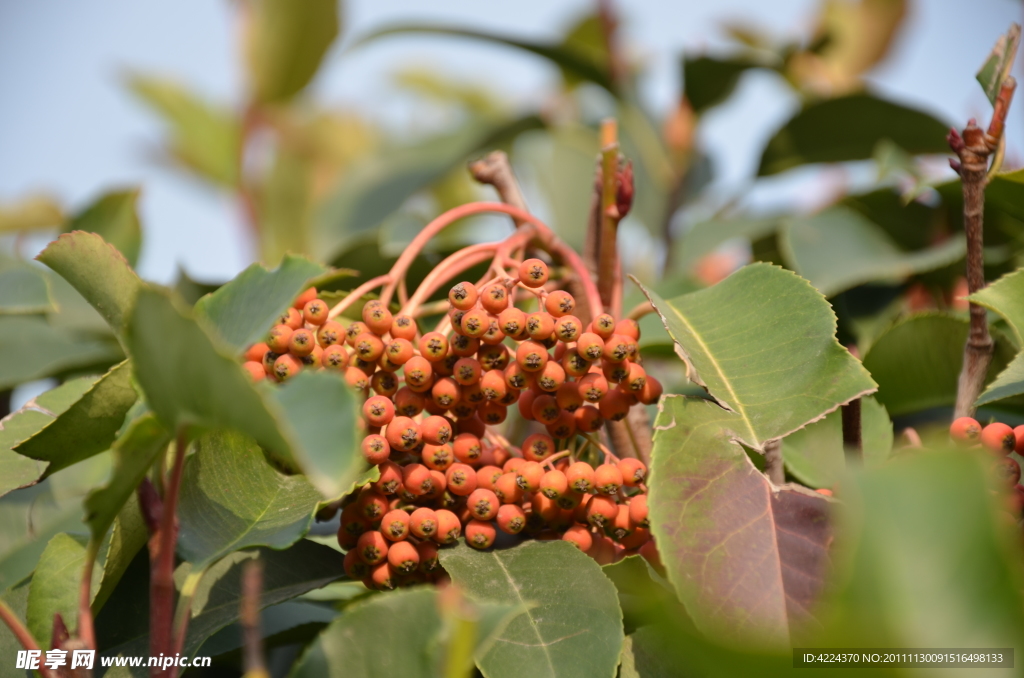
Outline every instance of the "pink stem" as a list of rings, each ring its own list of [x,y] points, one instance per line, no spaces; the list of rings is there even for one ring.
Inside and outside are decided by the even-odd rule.
[[[486,243],[467,247],[452,254],[444,260],[426,276],[420,285],[403,307],[401,313],[409,314],[428,299],[443,283],[459,273],[491,258],[497,245],[493,243]]]
[[[328,314],[328,318],[332,319],[341,314],[356,302],[364,295],[380,286],[390,282],[392,278],[391,274],[376,277],[368,281],[351,292],[340,302],[333,307]]]

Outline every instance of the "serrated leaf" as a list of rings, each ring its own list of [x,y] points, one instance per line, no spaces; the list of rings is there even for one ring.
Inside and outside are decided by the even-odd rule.
[[[316,73],[326,53],[338,34],[339,28],[338,3],[334,0],[307,0],[297,3],[290,0],[256,0],[246,9],[250,12],[246,48],[246,54],[254,100],[263,103],[281,103],[293,97],[307,85]]]
[[[105,319],[120,339],[136,295],[142,283],[121,253],[97,234],[78,231],[61,235],[36,257],[67,280]]]
[[[974,647],[1012,647],[1024,636],[1024,597],[1019,583],[1024,579],[1019,543],[1020,531],[1005,518],[1003,496],[996,496],[988,468],[993,461],[985,454],[973,455],[960,450],[931,450],[924,454],[902,455],[882,467],[864,472],[844,485],[845,518],[842,560],[849,564],[839,593],[829,606],[834,620],[831,639],[852,647],[949,647],[956,643]]]
[[[56,310],[50,292],[45,270],[16,258],[12,258],[0,253],[0,314],[32,314],[52,312]]]
[[[260,608],[275,605],[321,587],[344,576],[338,551],[307,540],[301,540],[288,550],[256,549],[232,554],[206,572],[195,595],[192,615],[182,650],[184,656],[192,657],[209,637],[238,619],[241,600],[243,570],[247,562],[257,557],[263,564],[263,585]],[[98,649],[101,656],[146,656],[148,648],[148,606],[138,604],[139,600],[148,600],[148,556],[141,552],[96,620]],[[108,672],[106,676],[148,676],[148,668],[143,667],[132,670],[120,669]],[[175,581],[179,583],[185,579],[191,566],[183,563],[175,573]]]
[[[614,93],[615,89],[611,76],[607,69],[593,59],[593,55],[578,50],[578,42],[546,43],[531,41],[475,30],[444,26],[412,25],[400,25],[382,29],[360,39],[356,44],[360,45],[389,36],[414,33],[419,33],[466,38],[490,42],[531,52],[555,63],[560,69],[578,79],[592,82]]]
[[[341,250],[380,225],[385,219],[397,211],[412,195],[425,188],[468,160],[472,154],[512,139],[526,131],[543,127],[543,121],[534,115],[512,120],[474,120],[452,133],[440,135],[414,145],[386,149],[371,158],[364,160],[347,172],[331,195],[324,201],[315,218],[313,237],[313,251],[330,254],[325,259],[332,262]]]
[[[477,604],[469,606],[475,618],[454,620],[442,612],[443,604],[437,590],[431,587],[396,591],[354,604],[326,628],[292,668],[289,678],[384,678],[401,674],[404,678],[424,678],[470,675],[473,654],[481,655],[508,621],[509,614],[518,614],[518,609],[509,605]],[[468,657],[458,651],[468,650]],[[469,666],[463,664],[464,659],[469,659]]]
[[[975,77],[990,101],[994,106],[1002,85],[1006,78],[1010,76],[1021,38],[1021,25],[1014,23],[1007,32],[998,39],[989,56]]]
[[[132,421],[113,445],[113,470],[107,483],[90,491],[84,502],[86,522],[90,529],[93,543],[98,544],[105,536],[117,517],[124,512],[126,504],[130,502],[136,489],[160,453],[165,450],[170,439],[170,435],[153,414],[148,413]],[[139,526],[134,520],[127,524],[122,519],[122,530],[138,531]],[[104,584],[102,591],[104,596],[109,595],[109,584]],[[129,535],[124,534],[122,538],[127,540]]]
[[[877,226],[853,210],[845,207],[832,207],[815,215],[791,218],[785,221],[780,233],[780,245],[790,267],[817,287],[827,298],[858,285],[871,282],[897,283],[912,275],[941,268],[962,259],[967,249],[963,236],[954,237],[939,245],[912,252],[904,252]]]
[[[135,74],[128,77],[127,85],[133,93],[163,117],[170,126],[171,138],[168,144],[169,154],[189,169],[227,189],[237,185],[241,138],[240,122],[231,111],[211,105],[180,84],[168,79]]]
[[[994,311],[1002,316],[1010,326],[1019,344],[1024,336],[1024,270],[1017,270],[970,296],[970,300]],[[1024,393],[1024,353],[1018,353],[1009,364],[987,387],[978,399],[977,404],[982,405],[1004,398]]]
[[[695,113],[700,114],[720,103],[731,95],[743,74],[750,69],[762,67],[762,64],[745,57],[736,57],[725,59],[703,56],[692,57],[684,56],[682,66],[684,93]]]
[[[235,278],[212,293],[201,298],[195,305],[194,312],[197,319],[211,329],[229,347],[238,352],[263,339],[280,316],[307,286],[311,278],[325,274],[324,267],[305,258],[287,255],[276,269],[270,270],[259,264],[253,264]]]
[[[965,342],[969,331],[969,323],[966,318],[934,313],[926,313],[906,317],[896,322],[877,338],[864,356],[864,365],[880,385],[876,398],[892,416],[900,416],[932,408],[952,405],[955,401]],[[996,343],[995,354],[986,379],[987,384],[1010,362],[1015,351],[1006,339],[997,332],[992,333]]]
[[[454,548],[440,551],[441,564],[452,578],[453,583],[473,598],[486,602],[528,606],[527,612],[513,619],[498,636],[492,648],[477,662],[482,672],[491,678],[522,676],[571,677],[614,676],[623,640],[622,617],[616,590],[595,561],[565,541],[540,542],[528,541],[512,548],[478,551],[462,543]]]
[[[4,351],[0,352],[0,389],[8,389],[23,383],[56,375],[69,370],[95,369],[102,372],[108,366],[124,359],[124,355],[114,340],[106,340],[93,336],[79,334],[56,327],[43,316],[34,315],[0,316],[0,345],[4,345]]]
[[[14,448],[17,453],[37,460],[49,462],[44,477],[109,449],[124,421],[125,416],[137,399],[137,395],[131,383],[131,365],[126,361],[119,364],[97,380],[83,393],[79,399],[38,432]]]
[[[86,558],[86,546],[66,533],[59,533],[51,539],[44,550],[33,575],[28,598],[27,625],[34,637],[48,646],[53,626],[54,614],[60,613],[69,629],[75,629],[77,624],[79,587]]]
[[[656,422],[649,499],[651,528],[669,578],[698,630],[722,641],[784,646],[805,630],[820,624],[810,611],[824,584],[832,538],[827,500],[811,491],[794,486],[775,487],[754,466],[736,439],[746,425],[741,416],[702,399],[680,396],[664,397]]]
[[[125,190],[111,191],[101,196],[70,219],[64,228],[64,232],[82,231],[95,233],[114,246],[125,258],[132,267],[136,265],[142,241],[141,227],[137,209],[137,205],[140,189],[134,188]]]
[[[948,154],[949,150],[945,137],[949,127],[925,112],[902,106],[868,94],[853,94],[810,104],[788,121],[769,141],[761,157],[758,176],[772,175],[807,163],[838,162],[870,159],[879,140],[889,139],[910,154]]]
[[[874,391],[877,387],[863,367],[835,338],[836,318],[827,302],[809,283],[790,272],[768,264],[749,264],[713,287],[665,301],[641,285],[676,343],[677,351],[687,364],[688,378],[706,389],[724,407],[738,414],[738,423],[733,424],[735,434],[745,444],[759,450],[766,440],[782,437],[829,412],[844,403]]]
[[[204,435],[194,443],[195,451],[187,460],[180,494],[178,551],[197,571],[235,551],[261,545],[282,550],[303,537],[311,526],[316,508],[321,498],[319,493],[302,475],[286,476],[273,469],[266,461],[262,452],[253,440],[239,433],[222,431]]]
[[[782,455],[787,471],[802,483],[815,488],[831,488],[837,484],[846,471],[847,462],[843,444],[842,413],[838,410],[817,421],[785,437],[782,442]],[[894,436],[892,422],[883,406],[871,395],[861,399],[861,434],[864,466],[871,467],[881,465],[891,454]]]

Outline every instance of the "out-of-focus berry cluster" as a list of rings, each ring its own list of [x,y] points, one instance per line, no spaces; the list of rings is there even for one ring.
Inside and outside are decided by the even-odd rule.
[[[545,291],[549,270],[542,260],[528,259],[519,266],[519,278],[478,286],[464,281],[450,288],[447,320],[436,331],[421,333],[414,317],[395,315],[379,300],[366,302],[360,320],[344,326],[328,318],[330,309],[308,289],[270,331],[268,340],[247,351],[245,367],[257,379],[287,380],[306,367],[341,371],[349,384],[366,395],[362,409],[366,430],[361,454],[380,470],[380,477],[343,500],[338,540],[345,553],[344,565],[348,575],[376,588],[444,579],[436,550],[464,536],[468,545],[482,550],[491,547],[499,533],[569,541],[604,565],[635,552],[661,567],[648,527],[644,463],[632,458],[617,459],[599,440],[604,422],[624,419],[634,405],[657,403],[663,389],[642,367],[637,344],[640,334],[637,323],[602,314],[586,325],[574,315],[575,299],[564,290]],[[498,432],[512,405],[534,429],[516,447]],[[529,313],[511,302],[516,288],[534,291],[539,309]]]
[[[1010,512],[1018,519],[1024,511],[1024,486],[1020,485],[1021,469],[1017,461],[1009,455],[1015,452],[1019,455],[1024,455],[1024,424],[1013,428],[1004,423],[996,422],[983,426],[973,417],[962,417],[955,420],[950,426],[950,436],[959,445],[972,448],[982,448],[994,455],[993,470],[1000,482],[1004,482],[1010,490]]]

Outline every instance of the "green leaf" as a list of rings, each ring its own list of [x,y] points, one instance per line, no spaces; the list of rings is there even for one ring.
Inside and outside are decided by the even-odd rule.
[[[374,157],[364,160],[347,172],[332,195],[325,201],[316,218],[313,236],[313,251],[331,254],[323,258],[330,261],[345,247],[378,226],[404,204],[408,198],[443,177],[451,170],[467,161],[474,153],[503,143],[526,131],[543,127],[543,121],[534,115],[512,120],[476,120],[463,125],[455,132],[434,137],[413,145],[386,149]]]
[[[76,629],[78,614],[78,592],[86,557],[86,546],[67,534],[59,533],[50,540],[42,554],[33,576],[28,598],[27,626],[36,639],[48,646],[52,631],[55,613],[60,613],[68,629]]]
[[[441,564],[452,578],[454,584],[479,601],[530,607],[527,612],[513,619],[498,636],[494,645],[477,663],[488,678],[511,676],[614,676],[623,640],[622,617],[616,590],[595,561],[565,541],[528,541],[512,548],[478,551],[461,543],[454,548],[440,551]]]
[[[221,431],[204,435],[195,442],[196,452],[187,460],[181,489],[179,512],[180,529],[178,551],[198,571],[232,552],[257,546],[284,549],[303,537],[310,527],[321,495],[303,476],[286,476],[273,469],[265,460],[262,452],[252,439],[235,432]]]
[[[118,336],[122,335],[128,316],[142,283],[121,253],[97,234],[78,231],[62,235],[39,254],[37,258],[67,280],[104,318]]]
[[[976,77],[983,90],[991,103],[995,104],[1002,85],[1006,78],[1010,76],[1021,38],[1021,25],[1014,23],[1007,32],[999,38]]]
[[[0,600],[21,620],[25,620],[28,604],[29,582],[16,587],[0,592]],[[18,651],[25,649],[10,630],[6,624],[0,624],[0,656],[7,657],[16,657]],[[25,669],[16,669],[16,663],[12,661],[5,661],[0,666],[0,678],[25,678]]]
[[[0,355],[0,389],[7,389],[22,383],[55,375],[68,370],[98,368],[101,372],[108,365],[124,360],[124,356],[115,342],[78,334],[55,327],[44,316],[0,316],[0,344],[6,348]]]
[[[898,283],[911,275],[945,267],[963,258],[966,250],[965,242],[962,236],[953,237],[940,245],[913,252],[904,252],[878,227],[853,210],[845,207],[833,207],[815,215],[792,218],[786,221],[780,235],[780,246],[791,268],[807,279],[826,296],[830,297],[858,285],[871,282]]]
[[[109,449],[124,421],[125,415],[138,398],[131,382],[131,366],[125,361],[116,366],[90,386],[77,401],[38,432],[14,448],[17,453],[42,461],[49,462],[44,477]]]
[[[336,0],[306,0],[300,3],[287,0],[255,0],[246,10],[251,13],[246,44],[246,55],[254,100],[263,103],[281,103],[295,96],[311,81],[319,68],[324,56],[337,36],[339,29],[338,4]]]
[[[1004,497],[993,492],[987,470],[992,460],[985,455],[933,450],[925,454],[903,455],[844,484],[844,501],[848,504],[839,561],[844,566],[842,590],[830,606],[836,621],[831,637],[846,646],[883,647],[948,647],[963,644],[974,647],[1013,647],[1024,637],[1024,598],[1020,584],[1024,578],[1018,538],[1002,511]]]
[[[986,186],[985,192],[986,206],[995,207],[1018,220],[1024,220],[1024,168],[1010,172],[1004,172],[995,174]],[[957,181],[955,185],[958,192],[961,184]]]
[[[136,555],[147,543],[149,534],[141,513],[136,493],[131,492],[114,521],[106,551],[98,585],[94,593],[91,607],[94,616],[101,610],[118,584]],[[86,509],[90,508],[87,498]]]
[[[785,436],[851,400],[873,392],[876,387],[865,369],[835,338],[836,318],[827,302],[809,283],[790,272],[768,264],[749,264],[713,287],[665,301],[644,288],[686,363],[689,380],[705,388],[723,407],[738,415],[733,431],[744,444],[759,450],[765,441]]]
[[[289,678],[383,678],[399,675],[405,678],[426,678],[470,675],[473,656],[481,657],[512,614],[519,614],[518,608],[506,605],[477,604],[469,606],[473,616],[455,618],[442,612],[443,603],[437,590],[431,587],[418,587],[372,597],[367,601],[354,604],[326,628],[293,667]]]
[[[0,233],[8,233],[22,231],[47,229],[61,226],[65,220],[62,206],[56,199],[48,195],[32,195],[24,198],[13,204],[0,205]]]
[[[323,586],[344,576],[340,555],[333,549],[302,539],[286,551],[259,549],[234,553],[207,570],[196,593],[182,654],[192,658],[208,638],[238,619],[241,600],[243,570],[247,562],[258,558],[263,564],[263,587],[260,603],[261,608],[281,603]],[[96,620],[97,640],[101,656],[146,656],[148,651],[148,606],[137,601],[148,599],[148,557],[141,552]],[[148,676],[148,669],[141,667],[130,672],[124,669],[108,672],[106,676]],[[190,572],[188,563],[179,566],[174,580],[180,585]]]
[[[787,471],[801,482],[815,488],[831,488],[837,484],[846,471],[846,458],[843,445],[842,416],[841,411],[836,411],[784,438],[782,444],[782,453]],[[861,399],[861,432],[864,464],[869,467],[879,466],[890,456],[893,443],[893,425],[884,407],[874,397],[868,396]]]
[[[265,646],[274,644],[274,636],[299,627],[316,627],[314,634],[320,630],[336,618],[338,614],[335,609],[319,604],[300,600],[284,602],[265,609],[260,621],[260,626]],[[243,647],[244,643],[242,626],[238,623],[234,623],[217,632],[206,641],[196,653],[200,656],[216,657]]]
[[[137,303],[126,328],[126,343],[133,358],[136,378],[153,410],[169,430],[175,430],[180,426],[223,427],[245,432],[278,454],[289,457],[290,448],[283,438],[259,390],[237,362],[216,346],[195,321],[163,290],[146,286],[139,291]]]
[[[965,342],[969,331],[969,321],[964,317],[957,317],[936,313],[925,313],[907,317],[898,321],[877,338],[864,357],[864,365],[880,385],[876,398],[892,416],[900,416],[932,408],[952,405],[955,401]],[[987,384],[1011,361],[1014,351],[1004,337],[993,331],[996,344],[996,352],[986,380]]]
[[[298,295],[309,286],[309,279],[325,274],[325,268],[304,258],[289,255],[285,257],[277,268],[271,271],[258,264],[253,264],[231,281],[197,302],[194,311],[196,318],[207,327],[227,345],[240,353],[249,346],[263,339],[282,313],[290,307]]]
[[[360,432],[361,406],[359,398],[337,375],[324,372],[305,371],[270,392],[274,402],[295,454],[295,458],[312,485],[327,499],[334,499],[352,490],[353,483],[372,476],[367,476],[367,464],[360,450],[362,436]]]
[[[136,265],[142,241],[142,235],[137,206],[140,189],[136,188],[106,193],[73,217],[65,226],[64,232],[82,231],[95,233],[114,246],[125,258],[132,267]]]
[[[50,292],[45,270],[15,258],[10,258],[0,252],[0,314],[32,314],[52,312],[56,310]]]
[[[713,251],[725,242],[734,238],[742,238],[752,242],[774,233],[779,225],[780,219],[775,217],[759,218],[743,217],[710,220],[696,223],[680,238],[675,248],[675,257],[679,271],[689,271],[702,258]]]
[[[1019,345],[1024,335],[1024,270],[1019,270],[1004,277],[969,297],[973,301],[1001,315],[1011,327]],[[1024,393],[1024,353],[1019,353],[1012,361],[983,392],[977,401],[978,406],[1004,398]]]
[[[422,33],[440,36],[460,37],[490,42],[527,51],[552,61],[564,72],[580,80],[592,82],[614,93],[615,87],[607,67],[595,61],[594,54],[579,50],[579,42],[570,40],[562,43],[546,43],[524,40],[476,30],[442,26],[412,25],[400,25],[379,30],[364,37],[357,41],[356,47],[383,37],[413,33]]]
[[[816,598],[824,586],[832,535],[826,498],[799,486],[774,487],[755,467],[736,439],[747,424],[741,416],[702,399],[680,396],[664,397],[656,420],[649,500],[651,528],[669,578],[697,628],[713,639],[754,645],[783,646],[819,624],[812,611]]]
[[[240,123],[230,110],[214,107],[180,84],[171,80],[136,74],[127,78],[128,89],[167,121],[172,136],[168,146],[169,154],[183,165],[207,179],[228,189],[237,185],[241,138]]]
[[[93,543],[98,545],[118,516],[125,516],[126,506],[131,500],[136,489],[160,453],[166,449],[171,436],[152,414],[147,413],[133,421],[113,445],[113,470],[106,484],[90,491],[84,503],[86,513],[85,519],[90,529]],[[123,540],[127,545],[141,526],[133,519],[123,518],[119,521],[125,533],[119,537],[115,528],[115,538]],[[108,584],[105,580],[101,590],[100,603],[110,593]]]
[[[738,56],[728,59],[721,59],[705,56],[683,58],[683,75],[684,93],[695,113],[699,115],[727,99],[733,92],[741,77],[747,70],[762,67],[762,64],[747,58]]]
[[[811,104],[795,115],[770,140],[761,157],[758,176],[772,175],[807,163],[838,162],[870,159],[879,140],[889,139],[910,154],[947,154],[949,149],[945,138],[949,127],[927,113],[887,101],[868,94],[853,94]]]

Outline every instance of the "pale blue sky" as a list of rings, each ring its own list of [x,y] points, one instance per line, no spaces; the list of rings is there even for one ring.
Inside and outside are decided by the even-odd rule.
[[[76,2],[0,0],[0,200],[10,200],[30,190],[48,189],[75,206],[113,185],[142,183],[145,188],[141,205],[147,237],[140,265],[143,276],[168,283],[180,263],[198,278],[226,279],[250,262],[235,202],[153,161],[149,152],[160,140],[161,127],[155,118],[121,90],[119,75],[126,67],[176,76],[218,101],[237,102],[241,84],[230,4],[225,0],[178,0],[160,3],[123,0]],[[987,116],[988,106],[972,76],[997,36],[1024,14],[1017,0],[918,0],[897,49],[873,80],[878,90],[960,124],[971,115]],[[349,54],[337,46],[312,93],[324,101],[373,113],[401,133],[409,133],[412,117],[407,101],[390,83],[389,75],[412,61],[441,68],[450,76],[494,87],[499,84],[506,99],[523,107],[539,101],[557,74],[544,60],[474,42],[420,37],[389,40]],[[684,49],[698,51],[720,45],[718,27],[723,19],[741,18],[781,33],[799,33],[813,21],[815,3],[808,0],[620,0],[630,50],[652,66],[642,92],[655,110],[664,111],[678,95],[678,54]],[[460,24],[533,37],[553,37],[591,4],[583,0],[521,0],[511,3],[452,0],[351,0],[345,7],[347,39],[392,22],[420,20]],[[747,76],[735,101],[708,116],[701,142],[713,152],[722,191],[740,190],[752,175],[764,141],[792,112],[795,104],[771,75]],[[1021,158],[1022,107],[1018,101],[1011,115],[1010,152]]]

